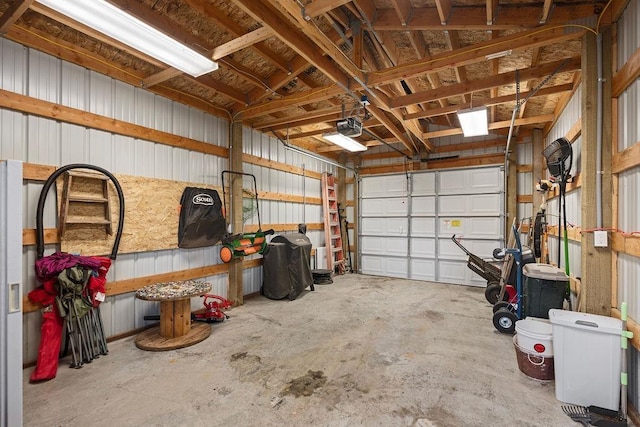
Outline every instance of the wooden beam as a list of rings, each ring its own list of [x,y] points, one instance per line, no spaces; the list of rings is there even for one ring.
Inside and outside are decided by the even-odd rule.
[[[248,107],[240,112],[242,119],[248,119],[269,114],[278,111],[294,107],[325,100],[344,93],[344,90],[336,85],[324,87],[307,91],[302,94],[296,94],[280,99],[276,99],[267,101]]]
[[[321,173],[303,169],[300,167],[287,164],[244,153],[242,156],[242,161],[251,164],[264,167],[270,169],[277,170],[320,180],[321,178]]]
[[[171,146],[227,158],[229,152],[226,148],[164,132],[127,122],[106,117],[80,110],[22,95],[4,90],[0,90],[0,107],[12,110],[86,127],[92,129],[97,129],[112,133],[136,138]]]
[[[540,16],[539,24],[544,24],[548,21],[553,4],[553,0],[544,0],[544,2],[541,16]]]
[[[640,257],[640,235],[625,235],[619,232],[614,232],[611,236],[611,248],[618,253],[630,255],[636,257]]]
[[[616,98],[620,96],[628,87],[640,77],[640,49],[639,47],[613,77],[612,92],[613,97]]]
[[[451,52],[446,52],[436,55],[425,61],[420,60],[403,64],[393,68],[370,74],[368,84],[373,87],[386,84],[410,76],[414,77],[431,72],[441,71],[446,69],[485,61],[485,55],[498,53],[508,49],[516,51],[557,43],[578,38],[587,30],[565,33],[564,29],[553,26],[544,26],[537,29],[513,34],[496,39],[486,41],[471,45],[458,50],[453,58]]]
[[[597,61],[596,38],[591,32],[583,36],[582,51],[582,61],[583,79],[581,104],[582,134],[581,164],[582,180],[581,225],[582,229],[591,229],[601,226],[596,223],[596,177],[598,173],[596,165],[596,114],[598,78],[596,67]],[[582,235],[581,254],[581,263],[582,279],[585,291],[584,296],[584,308],[589,314],[610,315],[611,291],[611,251],[606,248],[595,248],[593,233],[586,233]],[[601,206],[603,224],[610,224],[612,217],[611,207],[612,201],[611,173],[605,166],[602,176]],[[603,38],[604,99],[609,99],[611,87],[611,31],[605,31]],[[611,103],[603,102],[603,140],[608,141],[607,134],[610,138],[611,120]],[[611,164],[611,151],[608,146],[603,146],[601,153],[603,165]]]
[[[575,57],[564,60],[556,61],[527,69],[508,72],[469,82],[454,84],[435,89],[428,90],[395,98],[391,102],[390,106],[393,108],[399,108],[407,105],[433,101],[437,99],[458,96],[464,94],[490,89],[495,87],[513,84],[519,79],[524,80],[541,77],[552,73],[562,67],[560,72],[566,72],[578,70],[581,66],[580,57]]]
[[[262,27],[236,38],[213,49],[211,53],[211,58],[215,61],[250,46],[263,41],[272,36],[273,36],[273,32],[270,28]]]
[[[452,0],[435,0],[437,10],[441,25],[447,25],[447,22],[451,14],[452,6]]]
[[[147,88],[151,87],[178,76],[183,74],[183,72],[179,70],[172,68],[166,68],[166,69],[148,77],[142,80],[141,85],[143,88]]]
[[[455,113],[461,108],[460,105],[449,105],[445,107],[428,109],[418,113],[411,114],[407,114],[404,119],[415,118],[426,118]],[[478,98],[474,97],[473,102],[473,106],[489,106],[513,102],[516,100],[516,94],[514,94],[488,98]],[[536,92],[532,97],[532,98],[565,92],[569,92],[573,90],[573,84],[570,83],[543,88]],[[520,99],[526,98],[531,92],[520,92]]]
[[[539,26],[540,12],[540,7],[532,3],[528,5],[520,3],[501,2],[500,7],[500,13],[497,19],[490,25],[486,23],[486,4],[460,7],[454,7],[446,22],[446,29],[463,31],[470,30],[485,31],[520,30]],[[377,10],[373,27],[374,31],[442,31],[443,27],[440,14],[436,7],[416,7],[412,8],[411,20],[407,25],[403,25],[392,8],[381,8]],[[590,17],[594,15],[593,4],[557,3],[546,25],[561,25],[577,19]],[[607,16],[603,18],[602,24],[611,24],[611,17]]]
[[[263,3],[252,0],[235,0],[235,4],[254,19],[272,30],[274,34],[284,43],[299,54],[333,80],[344,89],[350,88],[349,77],[336,66],[336,62],[344,68],[346,64],[341,52],[333,52],[335,62],[324,56],[317,46],[307,37],[307,31],[319,31],[311,24],[305,29],[305,33],[293,28],[284,17]],[[295,7],[295,12],[304,22],[304,18],[300,14],[300,9],[298,5],[290,2],[285,4],[281,2],[279,5],[288,9]],[[325,42],[323,48],[331,48]],[[362,74],[355,71],[355,66],[353,75]],[[322,41],[326,41],[326,37],[322,35]],[[340,51],[334,44],[335,51]]]
[[[431,160],[427,160],[427,165],[428,169],[455,168],[462,167],[481,166],[499,164],[504,164],[504,154],[500,153],[498,154],[491,154],[465,157],[461,158],[453,159]]]
[[[242,194],[243,180],[241,175],[234,174],[230,174],[228,183],[230,190],[230,206],[231,212],[226,215],[234,233],[239,233],[243,232],[243,217]],[[233,122],[231,126],[229,162],[229,170],[237,172],[243,173],[243,126],[241,122]],[[228,263],[229,273],[229,282],[228,299],[233,302],[233,306],[242,305],[244,296],[243,283],[242,264],[241,259],[237,258],[232,260]]]
[[[6,9],[0,17],[0,35],[4,35],[9,27],[11,27],[34,2],[36,0],[14,0],[11,4],[8,9]]]
[[[386,115],[383,111],[373,104],[368,106],[368,111],[377,119],[400,141],[401,141],[410,153],[414,153],[417,152],[417,148],[414,144],[412,140],[397,127]]]
[[[391,0],[392,5],[398,16],[402,24],[403,25],[407,25],[409,21],[412,7],[409,0]],[[447,1],[445,0],[437,0],[437,2],[442,1]]]
[[[506,147],[506,139],[498,139],[496,140],[478,141],[456,144],[446,145],[440,146],[436,146],[433,151],[435,153],[443,153],[461,151],[479,149],[499,147]]]
[[[615,153],[613,157],[612,168],[612,173],[618,174],[632,168],[640,166],[640,141],[635,143],[635,144],[620,152]]]
[[[551,114],[545,115],[530,117],[522,119],[516,119],[513,124],[516,126],[539,124],[552,121],[555,116]],[[426,132],[424,136],[426,138],[434,138],[446,136],[458,135],[463,133],[461,128],[449,129],[436,131]],[[511,126],[511,120],[489,123],[488,130],[493,130],[507,128]]]
[[[497,0],[486,0],[486,24],[489,25],[493,25],[496,20],[497,12],[499,5],[499,1]]]

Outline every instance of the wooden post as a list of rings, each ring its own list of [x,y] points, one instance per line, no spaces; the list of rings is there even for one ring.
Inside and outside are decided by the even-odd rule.
[[[519,220],[518,216],[517,207],[517,157],[518,145],[515,135],[510,144],[510,151],[508,154],[508,160],[509,164],[508,168],[507,187],[505,197],[507,197],[507,212],[505,212],[505,243],[509,241],[509,236],[511,232],[511,227],[514,219]]]
[[[543,157],[542,153],[544,149],[544,145],[542,129],[533,129],[532,138],[532,159],[533,163],[532,178],[532,183],[533,207],[532,212],[534,216],[537,213],[543,201],[543,194],[536,190],[537,180],[545,178],[547,174],[544,165]]]
[[[229,187],[231,214],[231,222],[233,233],[235,234],[243,232],[242,225],[242,195],[243,177],[235,174],[229,174]],[[235,258],[230,261],[229,266],[229,288],[228,299],[236,306],[243,304],[243,289],[242,258]],[[243,130],[241,122],[233,122],[230,127],[230,148],[229,153],[230,157],[229,166],[230,170],[238,172],[243,172],[242,155],[243,150],[242,137]]]
[[[581,194],[582,198],[581,215],[581,225],[583,230],[591,229],[597,226],[596,219],[596,177],[598,173],[596,162],[597,86],[598,88],[596,38],[591,32],[583,35],[582,60],[582,109],[581,113],[582,131],[581,158]],[[588,232],[582,234],[581,245],[581,274],[582,306],[586,312],[606,316],[611,315],[611,241],[608,248],[594,248],[594,233]],[[612,222],[611,147],[609,143],[611,136],[611,64],[612,58],[611,31],[606,31],[603,35],[603,72],[604,81],[603,100],[602,171],[602,226],[607,228]]]
[[[350,239],[350,244],[353,248],[352,255],[352,268],[354,272],[358,272],[359,237],[359,183],[359,175],[354,174],[354,181],[352,197],[354,202],[353,233],[352,232],[353,239]],[[354,157],[353,163],[354,169],[359,166],[361,161],[360,157]]]

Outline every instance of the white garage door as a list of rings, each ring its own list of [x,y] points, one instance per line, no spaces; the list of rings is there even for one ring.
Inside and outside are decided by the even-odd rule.
[[[468,256],[450,240],[454,234],[461,239],[461,243],[472,253],[486,259],[490,259],[494,248],[501,247],[504,241],[501,216],[502,198],[502,173],[499,167],[489,167],[433,171],[363,177],[360,188],[360,226],[361,272],[365,274],[485,286],[486,281],[466,267]]]

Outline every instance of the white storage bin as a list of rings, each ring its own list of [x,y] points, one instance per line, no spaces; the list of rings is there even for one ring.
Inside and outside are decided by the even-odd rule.
[[[556,398],[560,401],[567,403],[586,406],[593,405],[617,411],[619,409],[621,362],[621,340],[622,324],[621,320],[599,315],[552,309],[549,312],[549,319],[552,325],[555,364],[554,369]]]

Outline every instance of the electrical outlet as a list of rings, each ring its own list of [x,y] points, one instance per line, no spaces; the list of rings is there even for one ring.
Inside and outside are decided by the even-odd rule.
[[[594,231],[594,247],[607,247],[608,245],[608,238],[607,231],[603,230],[598,230]]]

